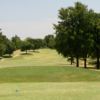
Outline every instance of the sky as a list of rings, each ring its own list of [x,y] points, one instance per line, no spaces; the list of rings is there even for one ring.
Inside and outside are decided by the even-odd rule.
[[[17,35],[21,37],[22,38],[30,37],[35,38],[42,38],[46,35],[50,34],[54,34],[53,24],[57,23],[58,19],[58,10],[63,7],[65,8],[66,7],[73,6],[75,2],[79,1],[88,6],[89,9],[92,9],[96,11],[96,12],[100,12],[100,1],[98,0],[0,0],[0,28],[2,28],[2,30],[3,34],[10,38],[13,36]]]

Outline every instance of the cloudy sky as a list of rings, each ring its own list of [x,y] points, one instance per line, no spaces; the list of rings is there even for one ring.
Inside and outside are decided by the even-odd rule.
[[[52,24],[57,23],[58,10],[62,7],[66,7],[71,6],[77,1],[80,1],[85,4],[89,6],[88,7],[93,9],[98,12],[100,12],[100,1],[98,0],[0,0],[0,28],[2,28],[3,34],[8,35],[6,36],[11,37],[15,35],[16,34],[22,38],[29,37],[38,38],[42,38],[46,35],[48,34],[52,34],[54,33],[53,26]]]

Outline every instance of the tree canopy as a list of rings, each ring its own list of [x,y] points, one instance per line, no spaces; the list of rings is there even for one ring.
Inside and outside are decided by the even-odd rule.
[[[76,66],[79,67],[79,59],[82,58],[83,58],[84,62],[84,66],[86,69],[87,65],[87,57],[92,55],[91,54],[95,51],[96,51],[95,56],[97,59],[97,64],[98,68],[100,67],[99,63],[99,59],[100,55],[98,53],[100,46],[99,37],[99,26],[100,14],[96,13],[95,14],[93,10],[89,10],[86,5],[83,4],[79,2],[77,2],[76,1],[75,6],[66,8],[61,8],[59,11],[59,16],[58,16],[60,20],[58,23],[59,24],[54,25],[54,27],[56,35],[56,47],[57,51],[66,57],[76,58]],[[92,48],[96,49],[90,53],[91,49]]]

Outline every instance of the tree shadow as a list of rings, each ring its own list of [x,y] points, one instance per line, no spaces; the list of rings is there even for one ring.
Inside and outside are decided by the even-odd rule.
[[[85,69],[96,69],[96,67],[88,67]]]
[[[31,51],[35,53],[41,53],[39,51],[35,50]]]
[[[28,52],[28,53],[23,52],[23,53],[20,54],[23,55],[31,55],[33,54]]]
[[[12,56],[10,55],[2,55],[4,56],[0,59],[5,58],[12,58]]]
[[[0,57],[0,61],[2,58],[4,57]]]
[[[91,67],[88,67],[88,69],[98,69],[96,67],[97,62],[95,60],[94,61],[88,62],[90,65],[93,65]],[[93,67],[94,66],[94,67]]]

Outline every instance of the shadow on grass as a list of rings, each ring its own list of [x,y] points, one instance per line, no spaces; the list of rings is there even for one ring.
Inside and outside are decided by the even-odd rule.
[[[92,61],[88,63],[93,66],[95,67],[89,67],[89,69],[98,69],[96,68],[97,62],[96,61]]]
[[[10,55],[5,55],[0,59],[5,58],[12,58],[12,56]]]
[[[41,53],[39,51],[35,50],[30,50],[30,52],[39,53]]]
[[[83,68],[86,69],[96,69],[96,67],[86,67],[88,68]]]
[[[30,52],[26,53],[21,53],[21,55],[32,55],[32,53],[28,53]]]

